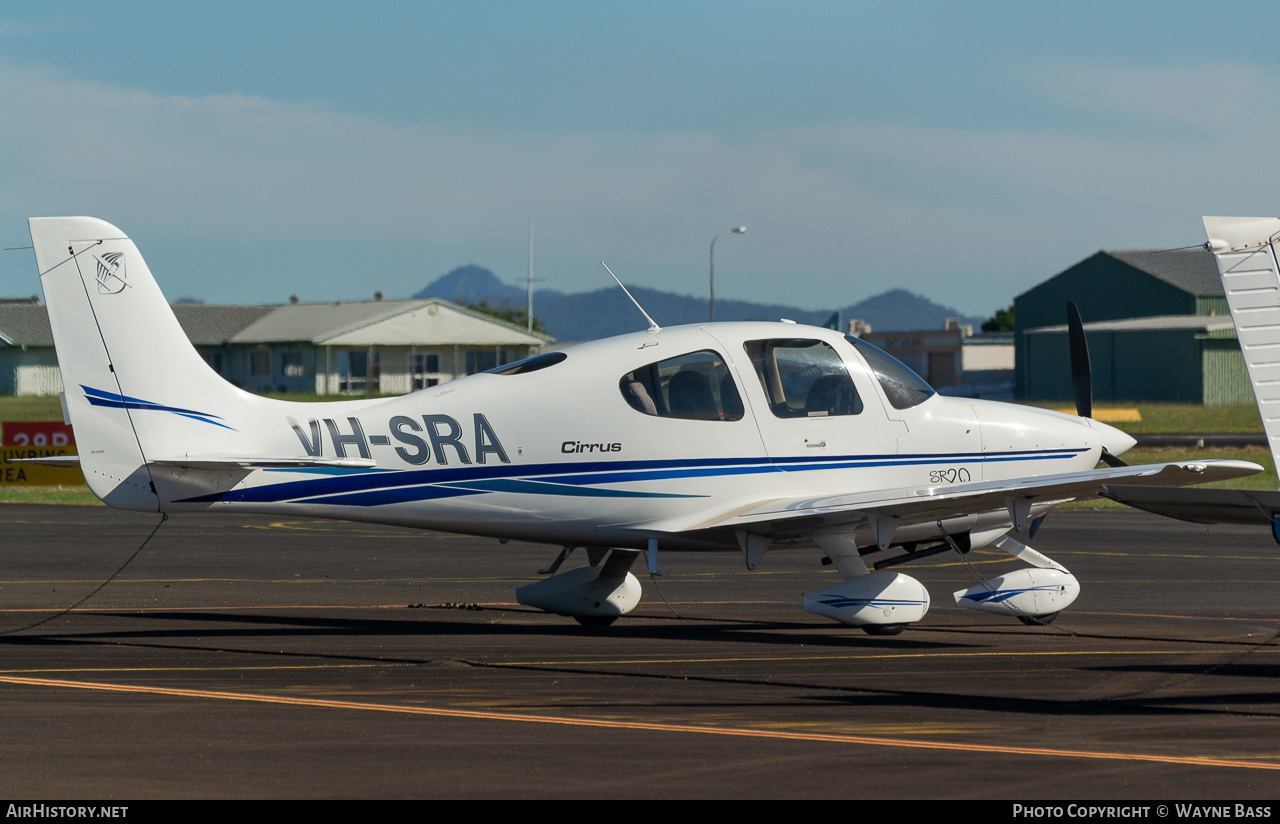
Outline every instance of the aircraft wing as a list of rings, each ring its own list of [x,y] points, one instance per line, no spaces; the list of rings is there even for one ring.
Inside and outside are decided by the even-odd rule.
[[[1164,516],[1193,523],[1210,524],[1220,523],[1273,525],[1276,516],[1280,511],[1280,491],[1267,490],[1219,489],[1185,489],[1133,486],[1126,484],[1106,484],[1101,492],[1101,496],[1129,506]]]
[[[645,525],[666,531],[683,532],[715,528],[733,528],[755,533],[778,535],[801,534],[843,523],[854,523],[873,516],[895,519],[902,524],[921,523],[1008,508],[1012,522],[1019,528],[1028,516],[1032,504],[1068,502],[1099,497],[1108,485],[1120,482],[1128,486],[1182,486],[1243,477],[1263,471],[1262,467],[1251,462],[1231,460],[1208,460],[1118,467],[1005,480],[875,491],[820,497],[771,499],[767,501],[743,502],[726,511],[697,518]]]

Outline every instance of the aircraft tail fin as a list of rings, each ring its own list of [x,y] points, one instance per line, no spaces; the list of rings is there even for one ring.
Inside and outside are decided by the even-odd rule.
[[[66,403],[89,487],[107,503],[121,508],[156,511],[160,505],[147,461],[161,455],[180,454],[197,442],[202,452],[244,452],[236,419],[259,399],[229,384],[208,366],[189,341],[134,243],[115,226],[90,217],[30,218],[29,225],[64,384]]]

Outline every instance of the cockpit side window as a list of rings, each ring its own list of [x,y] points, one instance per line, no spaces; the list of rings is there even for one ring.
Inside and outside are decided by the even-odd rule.
[[[856,415],[862,412],[863,404],[843,361],[835,350],[824,341],[805,339],[776,339],[745,342],[744,346],[757,374],[772,411],[778,418],[795,418]]]
[[[563,352],[551,352],[533,356],[486,370],[486,373],[502,375],[514,375],[525,374],[547,368],[565,360],[568,356]]]
[[[631,407],[644,414],[690,420],[737,421],[743,419],[744,409],[738,390],[722,356],[714,351],[704,350],[648,364],[624,375],[619,382],[620,391]]]
[[[876,378],[881,385],[890,404],[896,409],[901,410],[913,407],[933,397],[936,393],[925,380],[904,364],[884,351],[869,343],[853,336],[846,336],[846,340],[851,343],[867,362]]]

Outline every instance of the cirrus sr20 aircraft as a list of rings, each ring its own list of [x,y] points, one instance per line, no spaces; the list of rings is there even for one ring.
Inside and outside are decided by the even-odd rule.
[[[924,619],[931,598],[923,585],[896,567],[941,552],[996,547],[1028,565],[955,594],[956,604],[1039,624],[1073,603],[1080,586],[1070,571],[1024,543],[1049,507],[1111,491],[1180,486],[1253,474],[1262,467],[1243,461],[1192,461],[1128,467],[1117,458],[1135,443],[1126,433],[1089,418],[1087,365],[1083,367],[1079,416],[1008,404],[943,397],[892,356],[852,336],[786,322],[707,323],[629,334],[540,355],[400,397],[309,403],[261,398],[224,382],[191,346],[133,242],[116,227],[92,217],[32,218],[29,222],[83,472],[93,493],[115,508],[162,512],[235,511],[356,520],[542,543],[562,548],[542,581],[518,589],[519,602],[593,624],[606,624],[635,608],[642,589],[629,567],[644,553],[655,572],[659,550],[739,550],[753,570],[771,546],[815,546],[844,581],[804,597],[804,609],[882,635]],[[559,570],[576,547],[586,549],[587,565]],[[1084,348],[1077,314],[1071,333]],[[1158,494],[1147,508],[1169,507]]]

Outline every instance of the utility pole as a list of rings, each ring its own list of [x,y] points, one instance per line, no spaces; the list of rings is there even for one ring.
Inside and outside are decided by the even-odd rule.
[[[738,226],[728,230],[720,232],[713,236],[710,246],[710,272],[709,277],[710,299],[710,311],[709,320],[714,322],[715,318],[714,273],[714,251],[716,242],[721,236],[732,234],[741,234],[746,232],[746,226]]]
[[[527,328],[529,332],[533,331],[533,242],[533,222],[531,218],[528,222],[528,254],[527,277]]]

